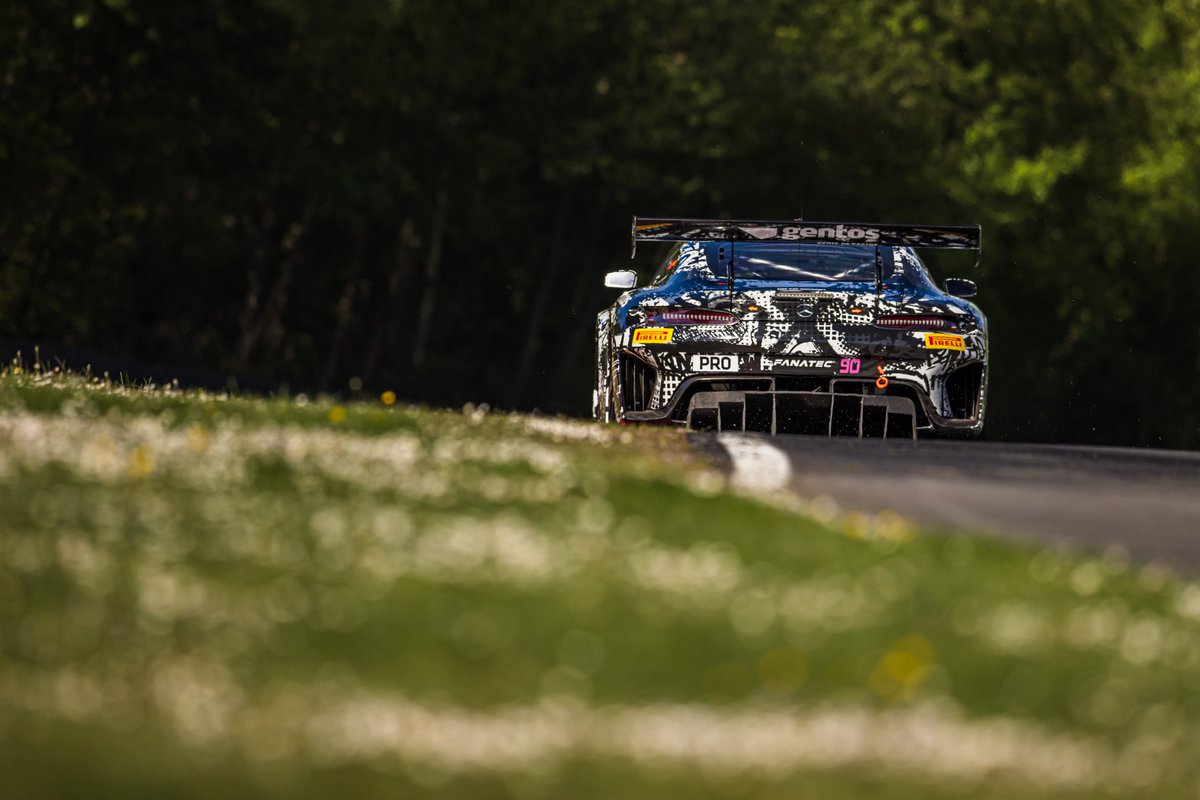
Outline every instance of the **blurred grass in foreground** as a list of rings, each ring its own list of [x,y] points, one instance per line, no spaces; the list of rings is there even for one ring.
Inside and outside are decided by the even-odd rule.
[[[242,399],[119,386],[9,370],[0,374],[0,797],[358,797],[999,797],[1194,796],[1200,781],[1200,585],[1123,559],[1038,550],[959,535],[921,535],[898,517],[843,514],[821,502],[805,505],[736,495],[670,431],[611,429],[573,421],[362,404]]]

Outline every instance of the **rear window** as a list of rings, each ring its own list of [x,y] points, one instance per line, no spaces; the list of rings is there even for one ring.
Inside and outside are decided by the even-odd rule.
[[[810,243],[793,245],[746,243],[737,243],[734,248],[733,270],[735,278],[780,281],[874,282],[876,274],[876,247],[859,245],[823,245]],[[893,272],[889,267],[893,262],[892,247],[879,248],[886,276]],[[716,266],[716,249],[709,252],[709,266]]]

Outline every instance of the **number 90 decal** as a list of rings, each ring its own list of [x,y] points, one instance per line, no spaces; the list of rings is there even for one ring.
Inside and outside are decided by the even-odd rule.
[[[857,374],[860,372],[861,364],[861,360],[857,358],[842,358],[840,361],[840,366],[838,374]]]

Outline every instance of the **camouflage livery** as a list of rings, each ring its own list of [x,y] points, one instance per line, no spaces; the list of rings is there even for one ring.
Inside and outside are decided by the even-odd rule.
[[[744,224],[696,221],[638,220],[647,227],[635,233],[638,239],[700,237],[674,246],[651,286],[626,292],[597,318],[597,359],[594,413],[600,421],[698,423],[711,408],[741,402],[740,418],[720,413],[726,428],[783,431],[781,406],[771,405],[769,424],[765,416],[752,424],[752,404],[781,398],[834,415],[800,427],[797,432],[845,431],[871,436],[862,426],[836,424],[839,404],[851,396],[860,398],[853,412],[861,417],[877,404],[887,405],[889,413],[911,407],[913,433],[977,436],[983,432],[987,385],[987,319],[973,303],[938,289],[911,246],[864,246],[865,225],[854,225],[856,235],[846,242],[876,256],[877,278],[873,281],[742,279],[732,266]],[[793,249],[811,247],[804,240],[778,239],[792,227],[837,229],[835,223],[755,223],[759,237]],[[916,238],[923,246],[978,247],[978,228],[906,227],[954,240],[944,245]],[[663,309],[726,313],[718,324],[672,324],[659,321]],[[901,226],[875,226],[880,241],[905,241]],[[880,325],[900,318],[904,329],[889,329]]]

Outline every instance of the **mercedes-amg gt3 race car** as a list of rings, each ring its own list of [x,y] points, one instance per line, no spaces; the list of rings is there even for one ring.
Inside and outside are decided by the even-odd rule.
[[[593,410],[598,421],[675,423],[698,429],[916,438],[917,433],[977,437],[983,433],[987,385],[987,322],[979,308],[965,299],[977,291],[973,281],[949,278],[939,290],[914,249],[927,247],[981,250],[979,226],[929,226],[793,221],[731,221],[634,218],[634,249],[639,241],[674,242],[649,285],[636,289],[637,275],[630,269],[607,274],[606,287],[629,289],[597,319],[597,363]]]

